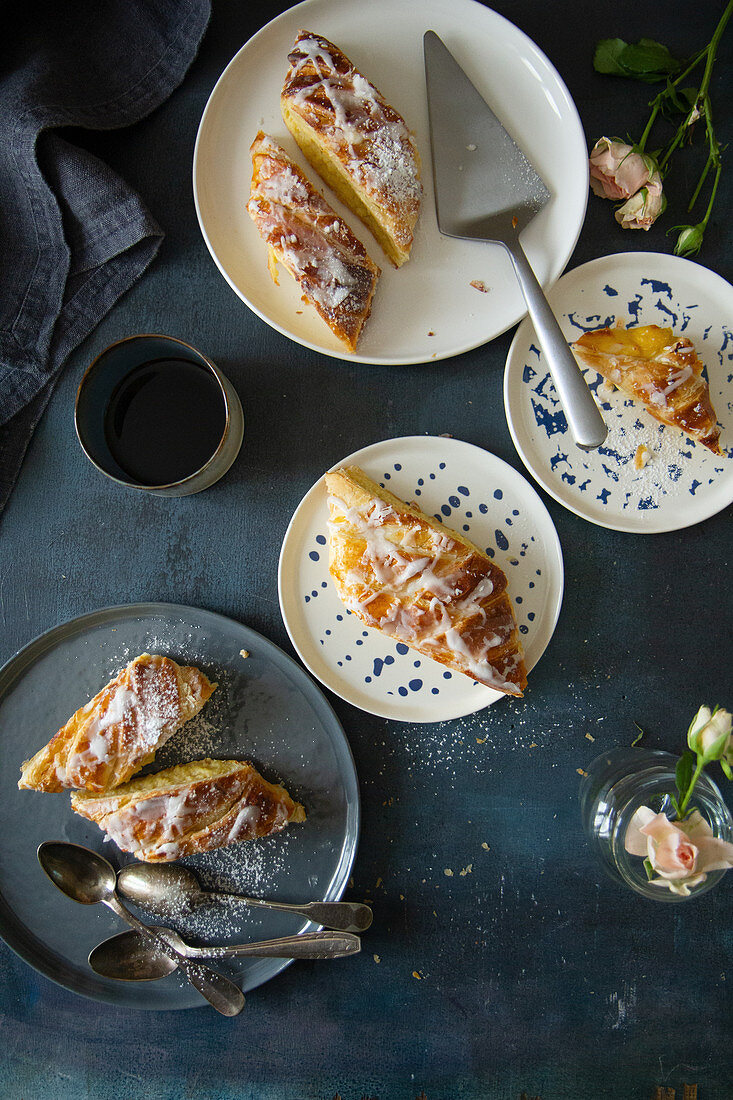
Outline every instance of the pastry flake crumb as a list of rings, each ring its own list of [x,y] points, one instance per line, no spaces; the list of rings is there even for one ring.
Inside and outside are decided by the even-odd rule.
[[[250,657],[250,653],[247,649],[244,649],[240,650],[240,656],[244,659],[246,659]]]
[[[580,768],[576,768],[576,772],[583,777],[587,777],[588,773],[586,771],[579,767]]]
[[[585,736],[589,741],[594,742],[595,738],[590,733],[586,733]]]
[[[647,464],[651,457],[651,453],[647,447],[643,444],[639,444],[636,450],[634,458],[634,467],[637,471],[643,469]]]
[[[538,746],[538,744],[534,741],[530,743],[529,748],[537,748]]]
[[[490,847],[487,842],[483,841],[481,845],[482,849],[489,851]]]
[[[418,971],[417,970],[413,970],[412,975],[416,980],[421,980],[423,979],[423,975]]]
[[[481,293],[488,293],[489,289],[486,285],[482,280],[477,279],[475,280],[471,280],[469,284],[471,286]]]
[[[460,870],[459,875],[462,877],[464,877],[472,872],[472,865],[470,862],[464,869]]]
[[[444,875],[447,877],[452,877],[453,875],[453,870],[449,868],[445,868],[444,871]]]
[[[435,332],[431,330],[432,331],[428,331],[427,335],[432,338],[435,334]]]
[[[378,954],[374,954],[373,957],[374,961],[378,964],[381,962],[381,958]]]

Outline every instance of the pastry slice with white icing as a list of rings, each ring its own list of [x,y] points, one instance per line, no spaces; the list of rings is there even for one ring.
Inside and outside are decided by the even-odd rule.
[[[377,485],[354,465],[326,474],[329,511],[329,569],[342,603],[368,627],[375,628],[418,652],[499,692],[521,697],[526,684],[526,669],[505,573],[468,539]]]
[[[298,283],[305,300],[313,306],[335,335],[353,352],[370,312],[380,270],[370,259],[361,243],[335,211],[312,186],[306,176],[271,137],[259,131],[251,147],[253,170],[250,198],[247,209],[261,236],[268,246],[270,273],[277,284],[275,261],[280,261]]]
[[[379,90],[359,72],[339,48],[322,36],[301,29],[288,58],[290,65],[281,94],[281,110],[285,122],[310,163],[341,199],[366,224],[392,263],[399,268],[409,257],[421,203],[420,159],[415,141],[402,116],[386,100]]]
[[[111,789],[126,781],[141,768],[153,760],[156,752],[185,723],[197,714],[216,688],[200,670],[192,666],[182,666],[163,656],[144,653],[134,659],[88,703],[78,710],[54,736],[48,744],[22,765],[19,787],[49,792],[78,788],[97,792]]]
[[[722,454],[719,444],[720,430],[710,396],[708,383],[702,374],[703,365],[688,337],[676,337],[671,329],[648,325],[628,329],[619,325],[585,333],[570,346],[580,364],[593,369],[635,401],[640,402],[651,416],[665,424],[679,429],[717,455]]]
[[[113,791],[98,795],[82,791],[71,796],[73,811],[97,824],[118,847],[145,862],[162,862],[264,836],[281,830],[290,822],[305,821],[304,807],[293,800],[283,786],[267,783],[251,764],[238,761],[204,759],[169,768],[131,781]]]

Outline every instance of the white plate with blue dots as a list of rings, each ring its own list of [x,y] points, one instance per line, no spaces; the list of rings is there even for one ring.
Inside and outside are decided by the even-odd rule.
[[[721,429],[720,446],[724,456],[717,456],[679,430],[661,424],[619,391],[612,391],[592,369],[585,372],[610,432],[603,446],[591,452],[575,447],[531,322],[525,320],[516,333],[508,355],[504,383],[504,400],[510,431],[520,457],[536,481],[562,505],[594,524],[621,531],[640,533],[670,532],[701,522],[733,503],[733,286],[702,265],[671,255],[643,252],[618,254],[593,260],[565,274],[547,295],[568,341],[577,339],[583,332],[610,326],[620,319],[627,327],[655,324],[690,338],[702,362]],[[646,465],[638,464],[635,457],[641,444],[645,449]]]
[[[445,437],[415,436],[387,440],[365,447],[335,465],[358,465],[376,482],[462,533],[487,552],[506,573],[529,670],[539,661],[553,634],[561,606],[564,580],[561,548],[555,527],[539,496],[522,475],[494,455],[468,443]],[[480,710],[505,696],[435,662],[363,624],[342,605],[328,571],[328,512],[325,480],[321,477],[305,496],[293,515],[284,539],[279,562],[279,599],[284,622],[296,651],[310,672],[332,692],[368,713],[405,722],[433,722],[449,720]]]

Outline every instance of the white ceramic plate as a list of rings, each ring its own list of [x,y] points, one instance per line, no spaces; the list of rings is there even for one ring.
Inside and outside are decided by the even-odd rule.
[[[415,436],[386,440],[359,450],[335,465],[356,464],[378,483],[459,531],[485,550],[506,572],[529,670],[535,666],[550,641],[560,610],[563,588],[563,564],[559,540],[551,519],[539,497],[522,475],[493,455],[470,444],[450,438]],[[363,624],[344,608],[329,577],[327,535],[328,510],[325,483],[321,477],[301,501],[286,532],[279,562],[279,591],[281,610],[288,633],[305,666],[325,685],[342,698],[369,713],[401,721],[430,722],[452,719],[480,710],[505,696],[426,658]]]
[[[536,481],[562,505],[591,522],[617,530],[641,533],[660,533],[693,525],[717,513],[733,501],[733,286],[708,269],[678,257],[653,253],[627,253],[596,259],[566,274],[550,292],[549,299],[569,341],[577,339],[584,331],[606,326],[621,318],[626,325],[658,324],[690,338],[706,368],[712,401],[722,427],[720,445],[728,456],[718,457],[679,431],[663,426],[618,391],[602,396],[601,406],[610,433],[604,445],[595,452],[583,452],[573,444],[532,325],[528,320],[521,325],[510,348],[505,371],[504,396],[509,427],[520,457]],[[652,457],[642,470],[635,469],[634,458],[638,445],[644,443]],[[590,387],[594,390],[603,380],[592,370]]]
[[[193,179],[196,208],[203,237],[222,274],[242,300],[272,327],[301,344],[331,356],[347,359],[347,353],[314,311],[302,302],[296,284],[281,267],[280,287],[275,287],[267,271],[266,249],[246,211],[251,173],[249,146],[260,127],[274,136],[319,185],[314,171],[306,163],[280,117],[279,94],[288,65],[287,57],[300,27],[322,34],[336,43],[398,109],[414,131],[423,162],[424,204],[410,261],[398,271],[392,268],[367,229],[326,190],[327,198],[352,227],[383,271],[369,321],[354,359],[368,363],[405,364],[449,357],[489,341],[518,321],[527,312],[507,256],[501,246],[454,240],[439,235],[435,219],[422,38],[428,28],[437,32],[538,169],[553,197],[521,237],[540,281],[547,285],[558,277],[570,257],[584,219],[588,190],[586,143],[575,106],[558,73],[532,41],[503,17],[470,0],[306,0],[269,23],[238,51],[215,86],[201,120],[194,155]],[[469,284],[481,280],[489,290],[485,294]]]

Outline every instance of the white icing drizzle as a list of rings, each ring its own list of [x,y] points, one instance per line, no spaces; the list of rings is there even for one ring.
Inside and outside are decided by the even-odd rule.
[[[473,678],[502,690],[517,690],[508,678],[518,666],[521,654],[502,658],[503,674],[489,660],[490,651],[506,643],[515,627],[512,621],[503,635],[493,632],[482,637],[476,652],[456,626],[456,620],[464,618],[486,622],[486,612],[482,604],[495,590],[490,576],[483,576],[470,592],[461,598],[456,572],[439,575],[441,555],[459,552],[462,545],[445,533],[428,528],[420,531],[430,535],[429,553],[415,558],[404,552],[414,541],[414,534],[401,540],[399,548],[390,537],[388,525],[400,521],[391,504],[374,497],[364,510],[350,507],[342,498],[329,494],[329,528],[332,540],[342,537],[345,525],[352,527],[365,543],[360,565],[346,573],[340,592],[344,604],[353,612],[392,636],[411,644],[438,649],[447,648]],[[430,595],[428,610],[429,625],[416,618],[411,605],[423,592]],[[389,610],[379,618],[364,612],[381,595],[389,596]],[[372,576],[381,587],[376,593],[370,583]]]
[[[396,207],[399,217],[414,226],[422,192],[415,149],[412,137],[404,121],[386,102],[379,91],[351,65],[346,73],[339,74],[335,60],[325,41],[314,34],[298,38],[290,56],[291,68],[286,78],[286,93],[295,109],[305,117],[311,114],[315,94],[321,90],[331,105],[333,116],[325,120],[319,109],[317,124],[325,132],[324,136],[334,145],[348,172],[389,215],[391,206]],[[411,237],[411,229],[403,235],[408,241]],[[311,65],[317,76],[310,76]]]
[[[349,312],[360,315],[372,286],[373,277],[363,248],[320,195],[312,189],[289,161],[283,149],[269,135],[263,135],[253,150],[257,163],[256,177],[247,209],[264,238],[279,252],[279,257],[306,292],[308,297],[328,314]]]

